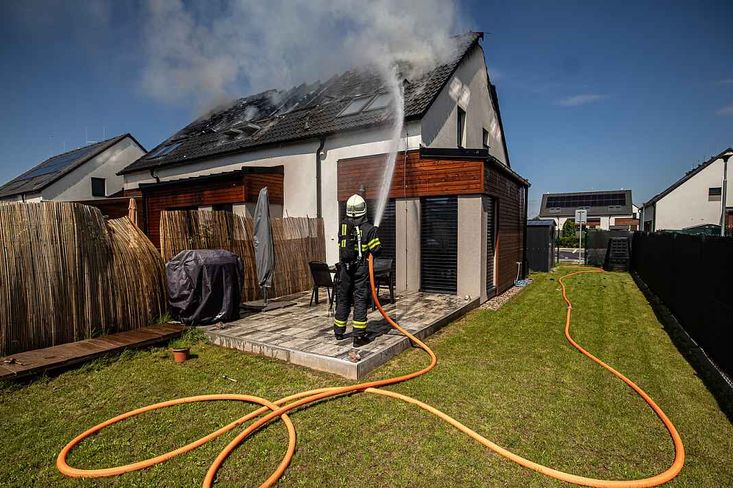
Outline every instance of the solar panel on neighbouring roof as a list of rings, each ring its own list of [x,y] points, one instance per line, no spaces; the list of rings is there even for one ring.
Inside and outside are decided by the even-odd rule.
[[[626,203],[626,195],[622,192],[616,192],[612,193],[600,193],[584,195],[564,195],[548,196],[546,206],[548,208],[573,208],[588,207],[611,206],[624,206]]]
[[[22,180],[26,180],[31,178],[57,172],[62,170],[68,166],[92,153],[92,152],[96,150],[96,145],[93,145],[68,152],[51,158],[26,174],[22,175]]]

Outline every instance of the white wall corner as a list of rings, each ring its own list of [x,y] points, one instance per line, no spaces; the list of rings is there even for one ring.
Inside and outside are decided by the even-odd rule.
[[[484,214],[481,196],[475,195],[458,197],[458,239],[457,292],[458,296],[469,296],[473,298],[480,298],[482,294],[481,288],[482,276],[485,272],[485,266],[482,267],[482,247],[485,253],[486,242],[485,244],[486,234],[483,230],[482,219]]]

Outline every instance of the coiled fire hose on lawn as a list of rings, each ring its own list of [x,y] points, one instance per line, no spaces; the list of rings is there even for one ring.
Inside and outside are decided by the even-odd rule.
[[[520,465],[552,478],[584,486],[624,488],[656,486],[671,480],[680,472],[684,463],[684,448],[677,430],[658,405],[635,383],[587,351],[574,341],[569,332],[572,309],[572,305],[566,294],[565,279],[582,273],[603,272],[598,269],[586,269],[570,273],[558,279],[566,306],[565,337],[580,352],[619,378],[643,398],[665,425],[674,443],[675,457],[671,466],[663,472],[648,478],[633,480],[607,480],[590,478],[563,472],[534,462],[500,447],[446,414],[416,399],[391,391],[379,388],[409,380],[425,374],[437,365],[437,357],[429,347],[390,318],[379,302],[374,286],[373,261],[369,256],[369,268],[374,302],[387,322],[424,350],[430,356],[430,364],[422,369],[403,376],[362,383],[344,387],[323,388],[301,392],[272,402],[255,396],[238,394],[218,394],[194,396],[172,400],[147,406],[119,415],[85,431],[73,439],[62,449],[57,458],[57,467],[62,474],[71,477],[92,478],[114,476],[146,468],[192,450],[250,420],[257,419],[227,445],[219,454],[210,466],[203,482],[203,487],[210,487],[213,483],[217,472],[228,456],[251,434],[275,418],[280,418],[286,426],[289,440],[286,453],[274,472],[262,484],[263,488],[271,486],[283,475],[293,456],[296,444],[296,431],[287,413],[298,407],[324,399],[361,391],[394,398],[417,406],[441,419],[496,453]],[[125,465],[110,468],[94,469],[79,469],[68,465],[67,458],[71,450],[83,440],[108,426],[143,413],[176,405],[217,400],[239,401],[260,404],[262,407],[197,440],[177,449],[155,457]]]

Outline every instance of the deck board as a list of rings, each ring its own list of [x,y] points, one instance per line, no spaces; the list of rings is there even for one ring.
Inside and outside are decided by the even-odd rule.
[[[105,354],[120,352],[127,348],[135,348],[144,347],[179,336],[186,327],[175,324],[165,325],[147,327],[65,344],[14,354],[0,359],[0,380],[19,378],[90,360]],[[11,358],[16,361],[12,365],[3,362]]]

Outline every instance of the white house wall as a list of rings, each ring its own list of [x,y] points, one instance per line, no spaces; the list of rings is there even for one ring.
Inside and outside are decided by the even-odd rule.
[[[44,189],[41,194],[43,200],[70,201],[89,200],[99,198],[92,195],[91,188],[91,177],[105,178],[107,196],[123,189],[124,178],[116,174],[146,153],[131,138],[127,137],[67,174]]]
[[[422,120],[422,141],[427,147],[457,148],[457,106],[461,106],[466,113],[466,127],[464,135],[463,148],[483,148],[483,129],[489,131],[489,153],[505,164],[506,159],[498,116],[492,104],[489,92],[487,69],[485,64],[484,53],[480,46],[476,46],[466,57],[431,106]]]
[[[284,201],[282,213],[284,217],[315,217],[317,213],[316,188],[316,166],[315,153],[319,145],[319,140],[304,142],[193,162],[189,164],[157,169],[155,174],[162,182],[239,170],[245,166],[267,167],[284,166]],[[390,149],[391,128],[374,129],[349,132],[326,138],[321,163],[322,212],[326,239],[327,262],[338,261],[337,236],[338,229],[337,172],[337,161],[341,159],[385,153]],[[418,149],[421,141],[419,123],[411,122],[403,130],[403,141],[399,149]],[[125,175],[125,188],[129,190],[138,188],[139,184],[156,182],[147,170]]]
[[[422,145],[434,147],[456,147],[456,99],[466,111],[465,148],[483,148],[483,128],[490,132],[490,153],[502,162],[506,161],[497,115],[492,106],[489,94],[488,79],[482,48],[476,47],[466,56],[423,119],[405,124],[400,150],[418,149]],[[300,217],[313,217],[317,215],[315,153],[319,144],[318,139],[232,155],[197,161],[187,164],[162,168],[154,172],[161,182],[238,170],[247,166],[284,166],[284,195],[283,216]],[[322,212],[326,239],[326,260],[331,263],[338,260],[337,237],[339,212],[337,197],[337,162],[341,159],[387,153],[390,148],[391,127],[346,132],[326,138],[321,165]],[[125,175],[125,190],[137,189],[139,184],[156,182],[148,170]]]
[[[722,187],[723,165],[722,159],[718,159],[699,172],[656,202],[654,230],[677,230],[705,224],[720,224],[721,210],[721,201],[708,201],[708,188],[713,187]],[[727,191],[729,202],[733,193],[733,180],[729,177]],[[647,207],[644,212],[649,212]],[[649,218],[645,214],[645,219]]]

